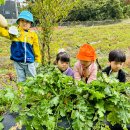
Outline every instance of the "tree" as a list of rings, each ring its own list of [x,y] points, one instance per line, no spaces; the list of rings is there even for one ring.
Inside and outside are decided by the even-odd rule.
[[[119,19],[126,18],[130,17],[129,12],[129,7],[128,2],[130,2],[130,0],[80,0],[79,5],[70,12],[66,19],[66,21],[85,21],[92,20],[96,21],[110,19]]]
[[[1,5],[5,4],[5,0],[0,0],[0,5]]]
[[[39,0],[35,1],[33,0],[33,3],[31,0],[31,4],[30,2],[29,7],[33,13],[36,19],[38,19],[40,23],[41,31],[41,36],[42,56],[42,64],[46,63],[45,62],[46,60],[49,64],[51,62],[50,49],[50,45],[51,37],[53,32],[53,28],[56,24],[57,22],[61,20],[68,15],[69,11],[77,4],[79,0]]]

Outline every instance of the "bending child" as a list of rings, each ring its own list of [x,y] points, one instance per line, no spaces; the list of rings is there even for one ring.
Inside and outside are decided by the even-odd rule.
[[[16,70],[17,76],[17,78],[18,82],[22,82],[26,80],[26,77],[30,76],[34,77],[36,74],[36,67],[34,62],[38,63],[41,62],[41,57],[39,45],[38,41],[38,37],[36,33],[30,30],[30,28],[34,22],[32,13],[31,13],[28,11],[22,11],[19,15],[17,21],[18,27],[16,27],[14,26],[9,28],[9,31],[7,28],[7,23],[5,23],[6,20],[5,19],[1,14],[0,17],[0,36],[6,37],[12,41],[11,48],[11,54],[10,59],[14,61],[14,66]],[[5,22],[3,24],[2,21],[4,21]]]
[[[72,69],[71,69],[69,65],[70,65],[70,56],[64,51],[60,52],[59,52],[56,57],[55,63],[60,71],[64,74],[70,76],[74,78],[74,73]]]
[[[96,58],[96,54],[94,49],[91,45],[87,44],[85,44],[81,46],[77,55],[77,58],[79,60],[75,63],[74,68],[74,78],[77,80],[82,80],[86,82],[87,83],[89,83],[93,81],[94,80],[96,80],[97,74],[97,64],[95,62]]]
[[[118,82],[125,82],[126,80],[126,76],[123,70],[122,69],[123,66],[125,61],[126,61],[126,55],[120,50],[112,50],[109,54],[109,64],[111,64],[102,71],[103,72],[105,72],[108,76],[112,76],[111,75],[117,79],[120,81]]]

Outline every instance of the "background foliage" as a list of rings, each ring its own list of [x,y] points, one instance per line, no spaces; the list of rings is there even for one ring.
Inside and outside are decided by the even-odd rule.
[[[65,17],[57,17],[56,21],[58,22],[64,18],[64,21],[87,21],[92,20],[97,21],[109,19],[120,19],[129,18],[130,16],[130,4],[129,0],[78,0],[78,4],[75,4],[74,8],[70,8],[70,12],[69,10],[69,14],[65,19]],[[67,6],[65,6],[67,1],[65,3],[61,2],[60,5],[62,7],[64,5],[65,8],[62,8],[65,12]],[[32,10],[35,10],[32,8],[32,4],[31,4],[30,4],[26,7]],[[72,1],[69,1],[68,4],[70,4],[70,7],[72,7],[71,6],[70,2]],[[51,2],[50,5],[53,5],[53,2]],[[59,14],[57,16],[62,13],[60,11]],[[36,3],[36,1],[33,2],[33,3]],[[31,0],[30,3],[32,3],[32,2]],[[76,1],[77,0],[73,1],[76,2]],[[34,13],[36,12],[34,11],[33,11]],[[44,16],[46,16],[45,14]],[[54,8],[55,10],[55,7]],[[52,12],[53,14],[53,11]]]
[[[71,10],[71,11],[66,19],[66,21],[79,21],[98,20],[115,19],[121,19],[130,17],[130,5],[128,4],[126,4],[125,0],[80,0],[80,1],[79,5],[74,8],[76,9]]]
[[[27,7],[26,8],[30,10],[33,13],[36,20],[36,22],[40,24],[40,41],[42,49],[41,48],[42,56],[42,64],[45,64],[46,62],[51,63],[51,57],[52,59],[51,53],[51,49],[50,44],[52,39],[53,29],[56,24],[57,23],[61,21],[77,21],[96,20],[116,19],[128,18],[130,14],[130,5],[128,4],[123,0],[77,0],[73,1],[67,0],[64,1],[60,0],[54,1],[42,0],[38,0],[36,1],[29,1],[29,3]]]
[[[0,0],[0,5],[1,5],[5,4],[5,0]]]
[[[57,21],[61,20],[68,15],[69,11],[73,9],[73,8],[78,2],[78,0],[73,1],[73,0],[42,0],[38,0],[34,2],[30,1],[28,4],[27,9],[31,10],[31,11],[36,19],[37,19],[40,25],[39,25],[41,29],[40,34],[41,44],[42,50],[41,48],[42,56],[42,64],[46,64],[45,63],[46,60],[49,64],[51,59],[50,50],[50,46],[51,38],[53,31],[53,27],[56,25]]]

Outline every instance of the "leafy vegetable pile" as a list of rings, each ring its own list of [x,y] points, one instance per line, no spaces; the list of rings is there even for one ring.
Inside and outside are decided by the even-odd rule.
[[[103,75],[100,75],[98,80],[94,81],[90,84],[86,84],[81,81],[76,81],[70,77],[63,74],[53,66],[49,66],[40,68],[40,73],[34,78],[29,78],[26,83],[21,83],[16,95],[16,91],[9,111],[18,112],[19,114],[18,121],[25,125],[27,130],[35,129],[38,130],[49,129],[47,130],[62,129],[58,124],[62,121],[62,117],[65,117],[68,121],[70,127],[67,129],[82,130],[108,130],[110,125],[120,124],[123,129],[127,129],[127,126],[130,122],[130,99],[129,95],[130,89],[130,83],[121,83],[113,81]],[[0,93],[1,95],[1,90]]]

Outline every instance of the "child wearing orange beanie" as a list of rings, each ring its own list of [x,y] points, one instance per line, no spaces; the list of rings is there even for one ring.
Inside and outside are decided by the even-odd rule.
[[[97,64],[95,63],[96,57],[95,49],[90,45],[89,44],[85,44],[81,46],[77,55],[77,58],[79,60],[75,63],[74,68],[74,78],[77,80],[82,80],[86,82],[86,83],[90,83],[91,81],[96,80],[97,74]]]

